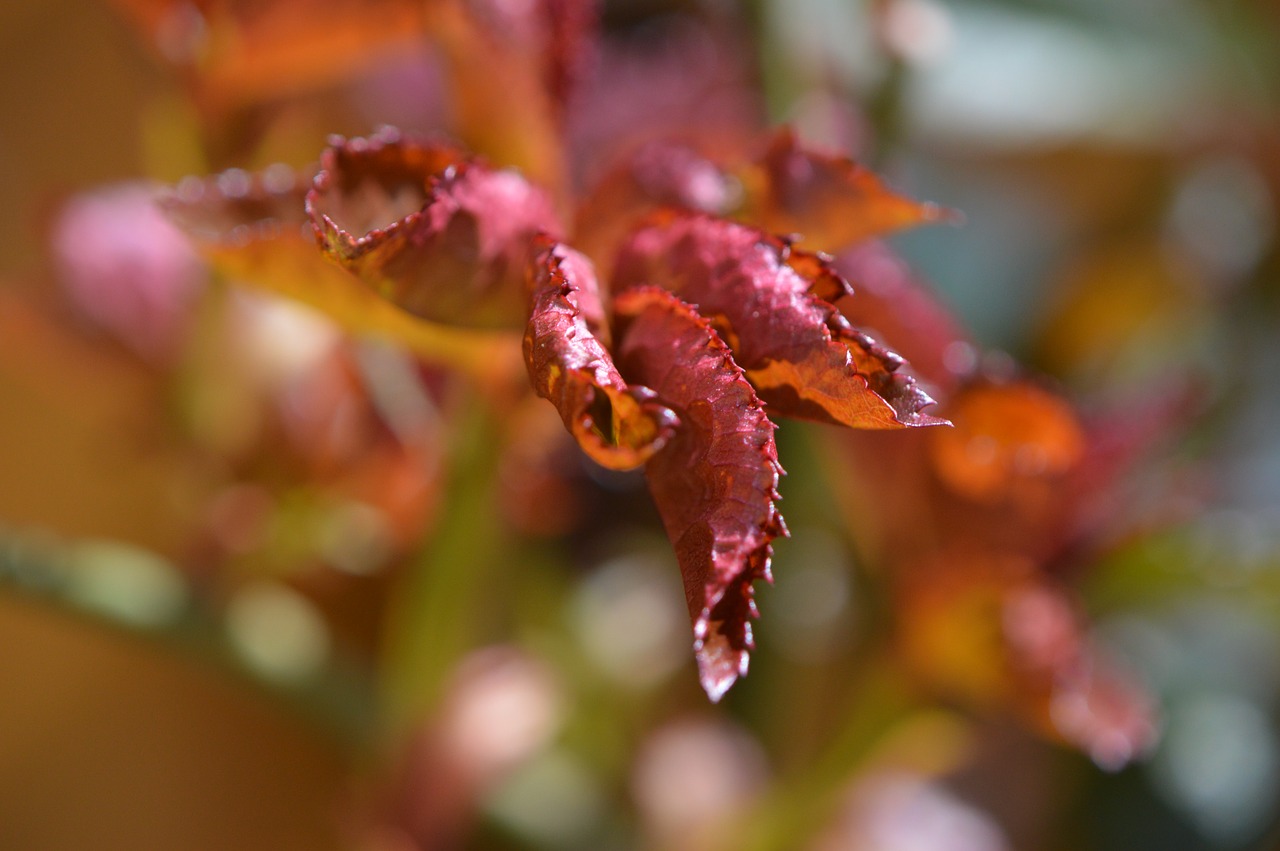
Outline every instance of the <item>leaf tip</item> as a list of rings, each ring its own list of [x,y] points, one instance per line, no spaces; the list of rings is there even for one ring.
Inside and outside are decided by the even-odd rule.
[[[736,647],[734,642],[712,622],[710,610],[705,608],[695,625],[694,650],[699,672],[700,682],[711,703],[718,703],[739,678],[747,676],[749,665],[749,649],[752,645],[751,627],[749,623],[745,624],[745,646]]]
[[[943,224],[958,227],[964,226],[967,222],[967,218],[962,211],[932,202],[920,202],[919,207],[922,222],[930,224]]]

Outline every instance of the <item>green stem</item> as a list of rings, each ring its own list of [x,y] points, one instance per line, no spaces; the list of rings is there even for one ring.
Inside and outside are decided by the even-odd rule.
[[[835,732],[820,758],[773,785],[774,791],[721,847],[754,851],[782,851],[803,846],[806,838],[829,819],[850,779],[856,775],[885,733],[906,715],[915,704],[910,691],[888,654],[880,653],[866,661],[859,675],[850,687],[851,701],[848,711],[842,714],[842,726]]]
[[[450,456],[454,463],[444,491],[448,496],[429,543],[392,594],[382,662],[384,729],[393,737],[403,732],[437,702],[448,674],[466,651],[480,643],[491,620],[485,611],[497,573],[509,543],[500,523],[495,522],[495,487],[500,427],[491,409],[474,397],[460,419]]]

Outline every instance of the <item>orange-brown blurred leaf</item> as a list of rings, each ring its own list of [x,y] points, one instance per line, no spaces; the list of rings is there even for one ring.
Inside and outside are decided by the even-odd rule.
[[[1151,748],[1159,724],[1149,695],[1113,668],[1092,643],[1085,618],[1068,590],[1036,573],[1033,563],[1020,559],[951,551],[912,566],[899,580],[899,648],[907,665],[934,687],[983,708],[1005,706],[1018,712],[1027,722],[1045,734],[1080,748],[1104,768],[1117,769]]]
[[[524,340],[524,355],[530,378],[537,393],[555,404],[565,424],[585,452],[598,463],[612,469],[632,469],[644,463],[669,440],[678,422],[671,410],[655,401],[652,389],[627,384],[619,374],[605,346],[607,340],[595,271],[586,257],[548,238],[541,238],[529,274],[531,314]]]
[[[1084,432],[1071,406],[1064,400],[1027,382],[981,383],[968,388],[954,399],[950,412],[956,428],[932,434],[929,446],[935,471],[942,482],[960,497],[983,503],[998,503],[1028,498],[1027,489],[1038,483],[1047,488],[1059,484],[1084,456],[1086,446]]]
[[[954,214],[932,203],[915,202],[890,190],[877,175],[846,157],[812,150],[802,146],[791,129],[785,128],[777,133],[762,158],[740,170],[739,176],[746,194],[742,218],[774,234],[796,234],[808,248],[835,251],[866,239],[920,224],[951,219]]]
[[[347,78],[354,69],[383,55],[391,47],[423,36],[424,4],[410,0],[214,0],[112,0],[115,5],[139,27],[162,57],[189,73],[198,95],[221,107],[250,105]]]
[[[403,138],[397,131],[387,128],[366,139],[334,138],[322,158],[321,168],[306,199],[307,212],[326,253],[384,297],[408,312],[443,324],[485,328],[518,327],[525,317],[524,270],[534,233],[545,230],[555,235],[559,227],[547,195],[512,170],[495,170],[446,146],[422,144]]]
[[[660,284],[691,303],[722,330],[738,361],[763,399],[781,414],[861,428],[887,429],[946,423],[921,411],[934,402],[901,368],[903,359],[851,326],[827,300],[847,291],[847,286],[822,257],[793,250],[788,243],[753,228],[703,216],[673,215],[636,232],[620,251],[614,282],[616,291],[640,283]]]
[[[561,185],[563,174],[561,124],[565,104],[581,67],[590,55],[595,25],[594,5],[586,0],[537,0],[527,3],[503,3],[490,0],[437,0],[427,5],[429,26],[442,48],[452,73],[458,134],[470,147],[500,163],[517,166],[536,180],[550,186]]]
[[[729,349],[707,321],[669,292],[655,287],[637,287],[619,294],[615,306],[619,327],[618,360],[624,375],[652,385],[663,401],[671,405],[681,418],[682,428],[646,465],[646,477],[681,567],[689,611],[694,622],[695,648],[703,687],[712,700],[718,700],[739,676],[745,675],[753,642],[750,620],[756,615],[752,584],[759,577],[768,580],[773,538],[788,533],[775,504],[780,473],[773,436],[774,427]]]

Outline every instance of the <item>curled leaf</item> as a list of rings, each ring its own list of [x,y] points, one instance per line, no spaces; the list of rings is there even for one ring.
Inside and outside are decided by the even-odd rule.
[[[554,403],[569,431],[588,455],[602,466],[625,471],[642,465],[669,440],[678,422],[672,411],[655,401],[653,391],[643,386],[627,386],[605,347],[603,316],[594,270],[586,257],[543,236],[529,271],[531,314],[524,339],[524,358],[535,392]]]
[[[327,261],[317,247],[304,211],[304,198],[311,183],[311,173],[276,164],[256,174],[234,169],[206,179],[187,178],[159,203],[174,222],[189,235],[214,268],[230,280],[307,304],[321,311],[350,332],[384,336],[409,347],[424,358],[445,361],[474,374],[488,375],[505,367],[502,353],[511,347],[508,335],[484,334],[423,322],[395,306],[349,273]]]
[[[890,190],[877,175],[844,156],[819,152],[804,147],[788,127],[778,132],[761,159],[740,171],[746,202],[741,216],[772,233],[797,234],[809,247],[833,252],[866,239],[920,224],[954,219],[957,215],[935,204],[915,202]]]
[[[934,401],[909,376],[899,371],[904,359],[850,325],[827,299],[848,293],[847,285],[822,256],[793,250],[788,243],[756,229],[703,216],[677,215],[637,231],[619,253],[614,284],[617,289],[641,283],[659,284],[693,304],[721,330],[762,399],[785,415],[861,428],[883,429],[942,424],[946,422],[921,412]]]
[[[473,327],[517,327],[524,319],[523,271],[534,233],[559,230],[550,197],[512,170],[495,170],[446,146],[414,142],[387,128],[368,139],[335,137],[322,157],[321,168],[306,199],[306,208],[325,253],[385,297],[410,313],[445,324]]]
[[[776,505],[778,480],[782,470],[777,461],[772,422],[724,342],[707,321],[669,292],[653,287],[638,287],[621,293],[614,304],[619,328],[618,362],[624,374],[650,385],[681,417],[682,427],[667,445],[650,459],[645,468],[651,492],[678,558],[695,635],[695,647],[702,685],[713,702],[747,671],[753,641],[750,619],[756,616],[752,582],[761,578],[768,580],[773,538],[788,533]]]

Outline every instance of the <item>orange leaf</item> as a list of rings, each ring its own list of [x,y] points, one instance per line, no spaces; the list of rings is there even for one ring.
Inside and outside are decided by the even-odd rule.
[[[776,134],[763,157],[739,173],[747,199],[741,217],[772,233],[797,235],[808,247],[832,252],[866,239],[924,223],[953,220],[957,215],[932,203],[918,203],[890,190],[877,175],[846,157],[814,151],[803,147],[790,129],[784,128]]]
[[[423,4],[414,0],[268,0],[250,3],[227,0],[112,0],[142,30],[165,59],[190,71],[198,92],[222,107],[248,105],[347,79],[355,69],[384,55],[390,47],[421,38],[423,31]]]

